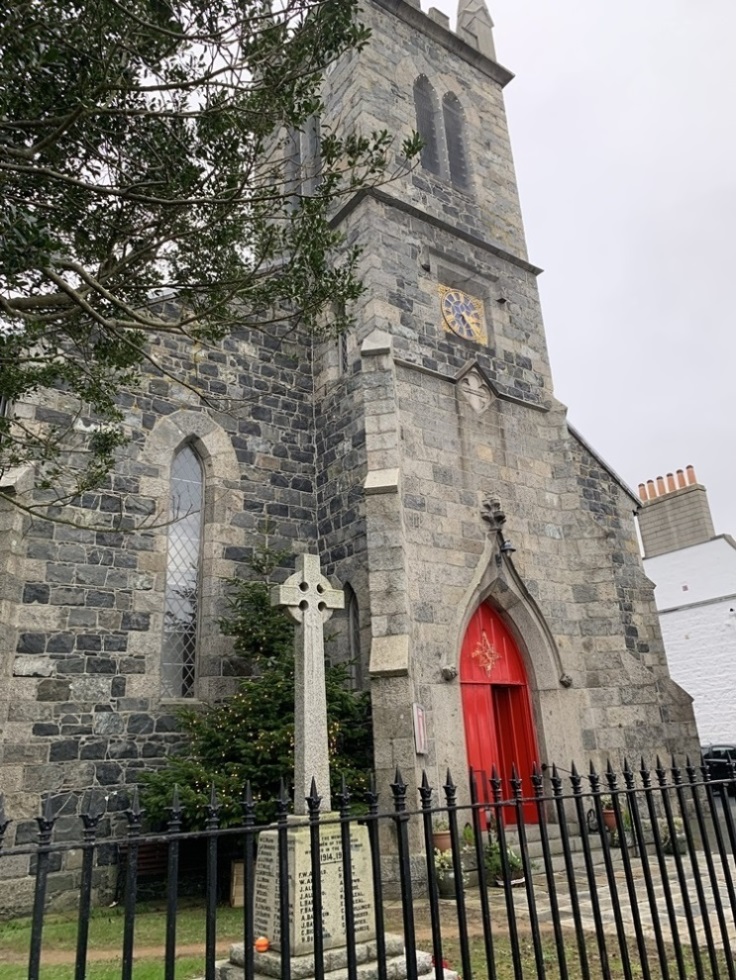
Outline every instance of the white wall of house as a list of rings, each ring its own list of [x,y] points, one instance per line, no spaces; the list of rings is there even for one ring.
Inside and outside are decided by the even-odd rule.
[[[704,543],[647,559],[644,563],[647,575],[656,584],[655,595],[671,675],[694,699],[695,714],[702,744],[721,742],[736,743],[736,542],[729,536],[719,536]]]

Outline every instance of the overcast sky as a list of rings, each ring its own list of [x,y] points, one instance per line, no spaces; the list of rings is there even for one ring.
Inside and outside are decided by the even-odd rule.
[[[707,487],[717,533],[736,533],[736,440],[734,433],[736,321],[734,314],[736,215],[736,0],[487,0],[494,20],[498,60],[517,75],[506,89],[506,102],[531,261],[545,269],[539,280],[556,394],[569,408],[569,420],[635,490],[640,482],[691,464]],[[454,19],[454,0],[422,1],[424,11],[436,4]]]

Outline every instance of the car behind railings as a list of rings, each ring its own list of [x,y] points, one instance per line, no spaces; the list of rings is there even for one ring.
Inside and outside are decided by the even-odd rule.
[[[716,744],[702,747],[703,760],[709,765],[712,780],[730,780],[726,790],[732,795],[736,794],[736,784],[729,761],[736,763],[736,744]]]

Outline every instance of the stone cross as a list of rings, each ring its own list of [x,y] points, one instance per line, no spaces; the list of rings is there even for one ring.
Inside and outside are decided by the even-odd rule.
[[[283,584],[272,589],[271,604],[285,606],[298,624],[295,641],[295,813],[302,815],[307,813],[306,798],[309,794],[313,777],[322,800],[321,809],[328,812],[331,808],[327,715],[326,703],[323,624],[332,616],[332,610],[344,608],[344,592],[332,588],[328,580],[321,574],[319,557],[314,555],[300,555],[297,559],[296,572]]]

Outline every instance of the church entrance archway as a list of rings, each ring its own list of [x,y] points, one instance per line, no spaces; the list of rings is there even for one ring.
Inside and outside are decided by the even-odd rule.
[[[460,660],[460,677],[468,763],[478,775],[477,784],[480,799],[488,800],[492,798],[488,781],[494,765],[502,781],[502,793],[504,800],[513,797],[510,779],[513,764],[523,780],[522,791],[524,796],[531,795],[530,775],[533,763],[539,759],[532,715],[527,674],[519,649],[499,615],[489,605],[481,604],[470,620],[463,641]],[[536,805],[524,804],[524,822],[537,822]],[[507,823],[515,823],[516,817],[513,808],[504,808]]]

